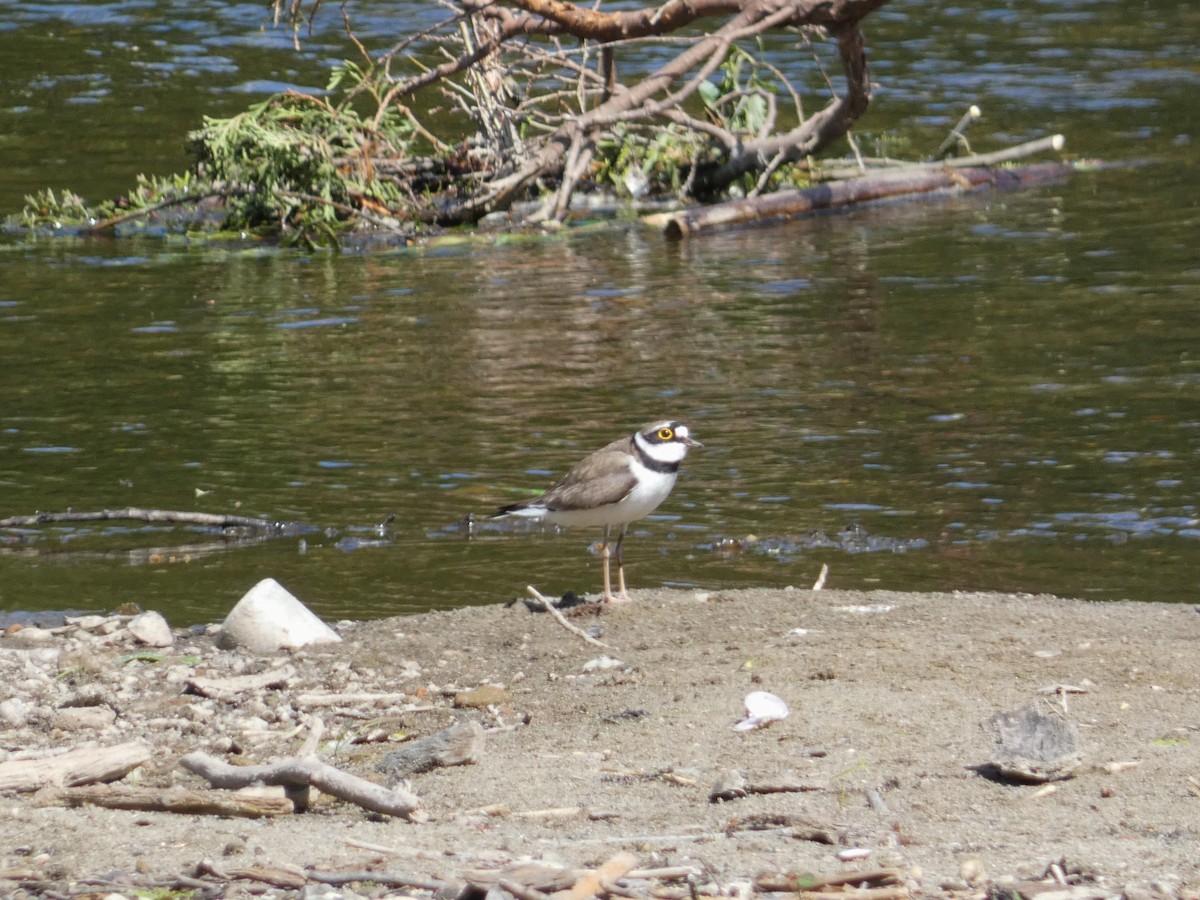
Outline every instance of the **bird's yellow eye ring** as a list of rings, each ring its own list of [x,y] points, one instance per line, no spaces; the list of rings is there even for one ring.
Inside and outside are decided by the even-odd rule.
[[[662,441],[671,441],[674,437],[674,430],[670,427],[663,427],[658,430],[657,437]]]

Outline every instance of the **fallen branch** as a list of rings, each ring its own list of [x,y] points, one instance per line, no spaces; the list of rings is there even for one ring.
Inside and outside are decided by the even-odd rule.
[[[297,672],[291,665],[285,665],[279,668],[269,670],[265,672],[217,679],[197,675],[186,679],[185,686],[188,692],[208,698],[231,698],[240,693],[284,686]]]
[[[419,818],[419,798],[402,788],[389,789],[326,764],[315,756],[315,747],[323,727],[318,719],[299,756],[270,764],[254,766],[233,766],[200,752],[194,752],[183,757],[179,762],[183,768],[206,779],[212,786],[227,789],[236,789],[254,785],[282,785],[297,811],[305,811],[310,805],[309,795],[311,786],[373,812],[412,819]]]
[[[47,787],[71,787],[99,782],[117,781],[152,757],[151,746],[141,741],[136,741],[103,748],[89,747],[79,748],[51,757],[0,762],[0,791],[31,792]]]
[[[39,794],[37,799],[40,806],[62,805],[67,807],[94,806],[112,809],[134,810],[192,815],[255,818],[293,813],[293,803],[284,796],[269,796],[246,793],[225,794],[174,787],[164,789],[123,785],[92,785]]]
[[[889,158],[869,158],[862,160],[863,166],[842,164],[819,161],[812,163],[811,170],[814,180],[830,181],[848,179],[885,171],[893,172],[927,170],[940,171],[952,169],[999,165],[1024,159],[1046,152],[1061,152],[1065,146],[1065,137],[1061,134],[1054,134],[987,153],[915,162],[902,161]]]
[[[241,527],[281,532],[294,526],[290,523],[283,523],[241,516],[195,512],[128,507],[123,509],[109,509],[89,512],[69,510],[64,512],[43,512],[28,516],[17,516],[0,519],[0,527],[29,527],[68,522],[87,522],[117,520],[128,520],[161,523],[198,525],[218,528]]]
[[[1018,169],[995,169],[980,167],[949,169],[941,164],[936,171],[922,166],[890,170],[841,181],[820,184],[802,189],[644,218],[645,223],[662,229],[667,238],[676,239],[721,227],[798,217],[818,211],[912,196],[956,194],[986,188],[1008,189],[1060,179],[1073,170],[1065,163],[1046,163]]]
[[[547,597],[541,594],[537,589],[530,585],[526,589],[531,595],[542,604],[546,611],[550,613],[560,625],[573,634],[594,645],[606,649],[614,650],[617,649],[589,635],[569,622]]]

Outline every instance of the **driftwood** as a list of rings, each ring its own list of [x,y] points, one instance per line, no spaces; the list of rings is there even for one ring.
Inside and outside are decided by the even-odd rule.
[[[198,512],[127,507],[122,509],[111,509],[91,511],[42,512],[26,516],[16,516],[0,519],[0,527],[34,527],[56,523],[125,520],[175,524],[187,524],[221,528],[249,528],[259,530],[282,532],[292,526],[291,524],[233,515],[204,513]]]
[[[273,796],[251,793],[223,793],[193,790],[179,787],[163,788],[139,787],[124,785],[93,785],[40,793],[37,798],[40,805],[77,807],[88,805],[114,809],[135,810],[193,815],[207,815],[254,818],[293,813],[295,808],[292,801],[282,796]]]
[[[411,742],[397,750],[387,753],[376,766],[377,770],[387,775],[389,786],[393,786],[408,776],[429,771],[435,768],[476,763],[483,753],[484,729],[477,721],[469,720],[456,723],[432,735]]]
[[[153,749],[145,742],[135,741],[113,746],[100,748],[79,748],[54,756],[35,759],[10,760],[0,763],[0,791],[30,792],[49,787],[69,787],[118,780],[151,758]]]
[[[226,870],[218,868],[212,861],[206,859],[197,864],[197,870],[199,874],[212,876],[223,881],[242,880],[250,880],[289,890],[298,890],[304,887],[308,880],[304,872],[292,867],[287,868],[262,866],[238,867]]]
[[[822,787],[798,782],[751,783],[739,770],[726,770],[719,775],[709,793],[710,802],[720,802],[743,798],[751,794],[818,792],[824,790]]]
[[[561,612],[556,608],[551,600],[543,595],[530,584],[526,589],[535,599],[541,603],[545,610],[551,614],[562,627],[585,641],[601,648],[614,650],[617,649],[589,635],[582,630],[568,622]]]
[[[1072,171],[1072,166],[1062,163],[1046,163],[1019,168],[999,169],[984,167],[959,168],[940,165],[937,169],[924,166],[887,170],[844,180],[819,184],[806,188],[647,217],[642,220],[651,226],[660,227],[668,238],[677,239],[721,227],[798,217],[819,211],[911,196],[957,194],[986,188],[1009,189],[1061,179]]]
[[[358,805],[372,812],[412,819],[419,818],[419,798],[400,787],[390,789],[345,772],[318,759],[315,754],[315,748],[324,727],[317,721],[299,756],[270,764],[254,766],[233,766],[200,752],[193,752],[180,759],[181,767],[206,779],[212,786],[227,789],[235,789],[256,785],[281,785],[298,812],[307,810],[310,804],[310,788],[314,787],[323,792]]]
[[[882,869],[846,871],[824,876],[808,873],[801,874],[772,872],[760,875],[755,880],[754,885],[757,890],[769,892],[802,892],[807,893],[829,888],[864,885],[879,886],[903,883],[904,872],[900,869],[882,868]],[[858,897],[858,891],[853,896]]]
[[[295,674],[295,669],[288,664],[279,668],[253,674],[218,679],[196,676],[187,679],[185,686],[190,693],[209,698],[229,698],[245,692],[284,686]]]

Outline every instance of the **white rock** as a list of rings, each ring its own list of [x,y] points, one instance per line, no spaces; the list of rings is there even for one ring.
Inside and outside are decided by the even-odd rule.
[[[169,625],[163,616],[157,612],[149,611],[138,615],[131,619],[126,626],[129,632],[141,643],[153,647],[168,647],[173,645],[174,638]]]
[[[0,720],[13,727],[20,727],[26,724],[28,717],[28,706],[21,698],[11,698],[0,703]]]
[[[25,643],[44,642],[51,640],[54,635],[50,630],[35,626],[29,626],[21,629],[14,633],[18,640]]]
[[[605,655],[588,661],[582,667],[583,672],[601,671],[624,667],[625,663],[620,660]]]
[[[316,643],[340,642],[341,638],[301,602],[272,578],[262,580],[243,596],[223,622],[218,644],[223,648],[241,648],[256,653],[271,653],[283,648],[294,648]]]

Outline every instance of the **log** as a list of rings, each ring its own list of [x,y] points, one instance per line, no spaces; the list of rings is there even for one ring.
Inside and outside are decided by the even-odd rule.
[[[244,692],[284,686],[295,674],[295,669],[288,664],[278,668],[259,673],[217,679],[200,676],[189,677],[185,683],[188,692],[208,698],[229,698]]]
[[[71,787],[99,782],[117,781],[152,757],[152,749],[146,742],[134,741],[123,744],[99,748],[93,747],[79,748],[51,757],[0,762],[0,791],[30,792],[49,787]]]
[[[416,816],[419,798],[402,788],[390,789],[342,771],[310,755],[257,766],[233,766],[200,752],[193,752],[180,759],[180,766],[204,778],[214,787],[234,789],[260,784],[282,785],[300,812],[307,808],[309,786],[373,812],[412,819]]]
[[[1009,189],[1039,184],[1062,179],[1074,169],[1070,164],[1054,162],[1015,168],[990,168],[985,166],[962,168],[943,167],[934,169],[923,167],[895,169],[834,182],[819,184],[806,188],[647,217],[643,221],[662,230],[668,239],[678,239],[722,227],[805,216],[818,211],[906,197],[957,194],[986,188]]]
[[[88,805],[106,808],[195,815],[255,818],[294,813],[294,804],[284,796],[269,796],[251,793],[221,793],[176,787],[163,789],[122,785],[92,785],[44,792],[37,797],[39,805],[77,807]]]
[[[239,527],[281,532],[290,527],[287,523],[283,523],[235,515],[203,513],[199,512],[128,507],[129,508],[86,511],[44,512],[26,516],[16,516],[0,519],[0,527],[34,527],[53,523],[123,520],[176,524],[190,524],[218,528]]]

